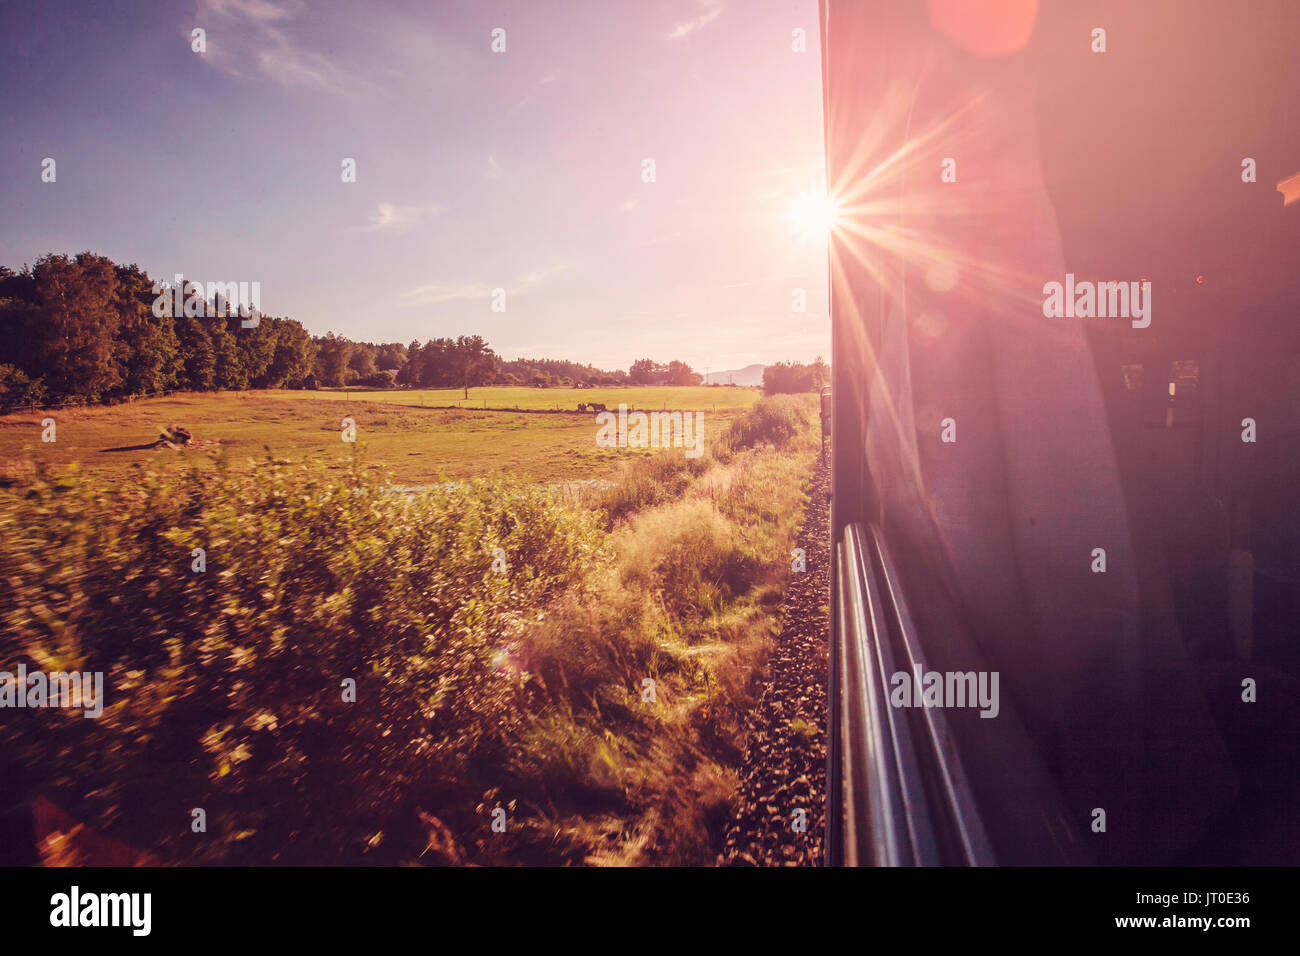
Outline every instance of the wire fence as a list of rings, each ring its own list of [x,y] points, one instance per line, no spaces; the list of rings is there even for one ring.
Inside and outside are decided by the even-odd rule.
[[[32,402],[0,403],[0,413],[5,415],[26,412],[33,414],[44,411],[72,408],[109,407],[116,405],[128,404],[138,400],[162,397],[168,397],[182,392],[173,390],[158,390],[126,396],[110,401],[93,401],[86,399],[55,403]]]

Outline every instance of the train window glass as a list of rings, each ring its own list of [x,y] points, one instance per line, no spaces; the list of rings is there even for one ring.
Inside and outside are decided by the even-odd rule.
[[[1143,380],[1144,366],[1141,364],[1128,364],[1120,366],[1123,373],[1126,389],[1132,391],[1140,390],[1143,385]]]
[[[1196,359],[1175,360],[1171,365],[1170,382],[1176,385],[1178,391],[1197,388],[1199,384],[1199,363]]]

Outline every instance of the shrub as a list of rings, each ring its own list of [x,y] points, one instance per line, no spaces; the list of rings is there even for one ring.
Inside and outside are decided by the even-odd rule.
[[[769,395],[785,393],[805,393],[818,389],[829,380],[829,367],[819,358],[814,362],[806,365],[798,362],[779,362],[774,365],[765,367],[763,373],[763,389],[765,394]]]
[[[17,771],[6,782],[60,797],[83,821],[117,829],[134,844],[183,862],[391,862],[416,844],[420,806],[472,808],[517,745],[525,678],[512,658],[520,625],[552,596],[587,573],[601,553],[601,537],[588,517],[565,509],[542,489],[473,481],[406,496],[387,489],[357,463],[342,478],[268,459],[243,474],[222,466],[145,472],[137,482],[114,487],[73,476],[0,496],[0,629],[0,667],[104,672],[107,707],[99,720],[57,709],[12,711],[0,729],[0,743]],[[192,807],[207,808],[208,838],[186,841]],[[192,571],[191,548],[206,549],[206,572]],[[356,703],[342,702],[343,679],[356,680]],[[504,550],[507,571],[493,572],[493,547]]]
[[[802,396],[777,396],[759,401],[742,416],[732,422],[723,438],[723,444],[728,451],[735,452],[766,443],[777,449],[783,449],[795,435],[808,428],[810,423],[809,406]]]
[[[747,593],[757,579],[761,563],[737,538],[737,526],[722,516],[710,502],[698,500],[676,502],[648,513],[638,520],[635,534],[625,536],[625,549],[621,556],[625,583],[635,590],[659,588],[664,603],[678,620],[688,622],[717,611],[725,604]]]
[[[538,486],[476,481],[402,494],[355,460],[347,471],[267,459],[237,473],[219,457],[214,467],[170,465],[117,485],[70,474],[0,495],[0,669],[105,671],[108,705],[98,721],[60,710],[10,710],[0,728],[0,806],[41,792],[78,818],[168,862],[230,864],[711,862],[718,852],[757,673],[777,623],[772,614],[789,561],[816,441],[809,427],[816,400],[810,395],[764,399],[694,460],[676,450],[629,460],[625,483],[587,511]],[[487,836],[486,815],[498,800],[511,813],[508,833]],[[192,807],[207,810],[208,833],[199,839],[187,827]],[[191,570],[193,548],[206,549],[206,571]],[[356,680],[356,702],[342,701],[343,679]],[[641,698],[646,677],[657,682],[656,701]],[[494,547],[504,552],[505,571],[493,571]]]
[[[0,364],[0,408],[10,408],[44,402],[47,396],[47,391],[41,379],[32,380],[20,369],[12,365]]]
[[[620,519],[679,497],[694,478],[703,473],[710,465],[707,456],[688,458],[679,450],[662,450],[631,461],[620,476],[620,480],[596,497],[595,505],[606,512],[610,524]]]

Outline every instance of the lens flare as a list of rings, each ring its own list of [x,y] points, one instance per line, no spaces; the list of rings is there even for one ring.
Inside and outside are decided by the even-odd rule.
[[[842,213],[841,206],[837,198],[825,193],[809,192],[800,196],[791,203],[789,219],[802,241],[826,238],[842,221]]]

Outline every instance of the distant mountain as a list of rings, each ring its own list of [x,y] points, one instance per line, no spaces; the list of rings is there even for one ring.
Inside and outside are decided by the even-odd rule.
[[[757,363],[746,366],[741,369],[715,372],[705,375],[704,384],[732,384],[742,386],[761,386],[765,365]]]

